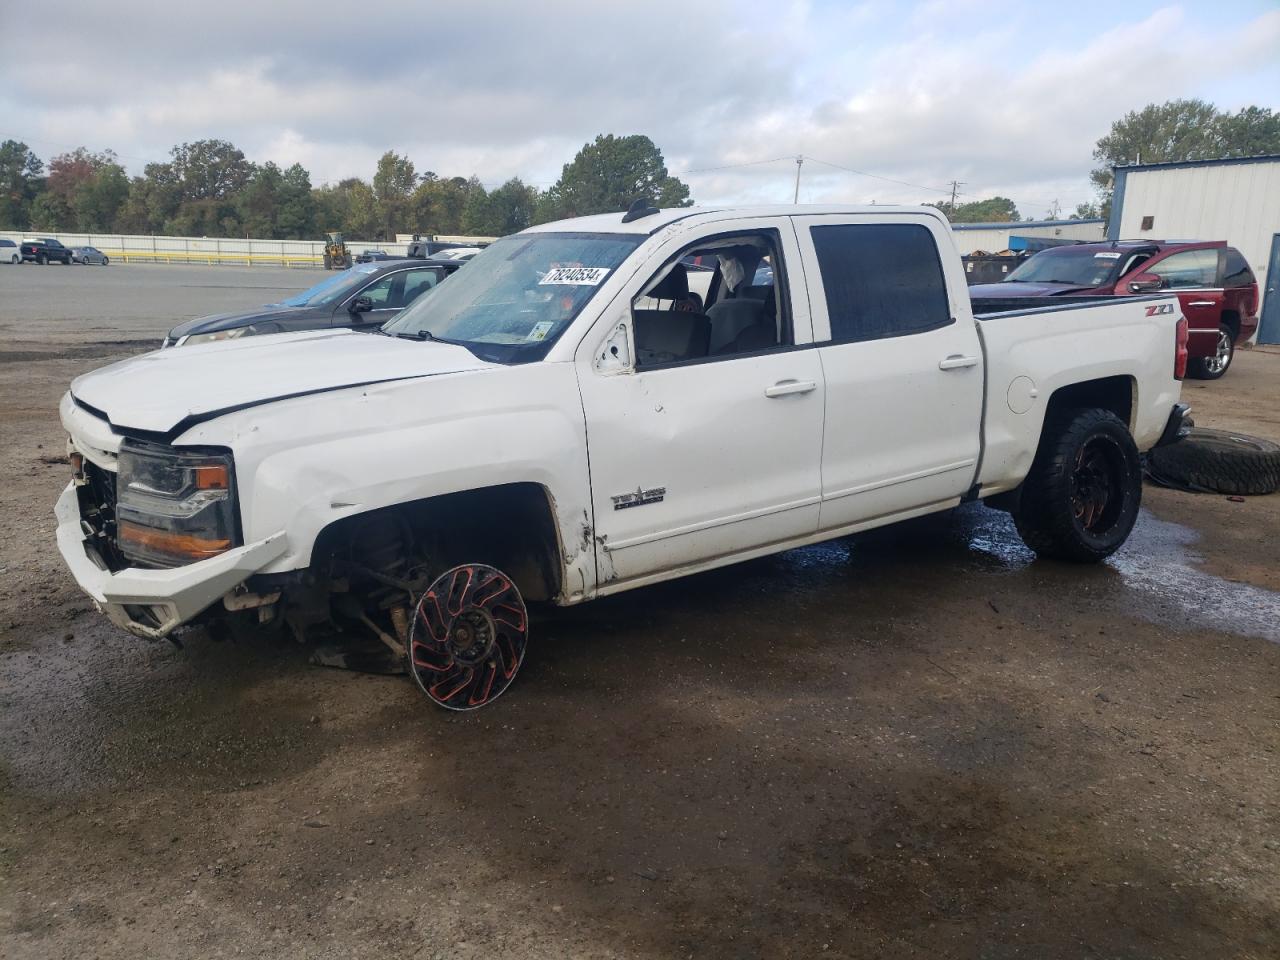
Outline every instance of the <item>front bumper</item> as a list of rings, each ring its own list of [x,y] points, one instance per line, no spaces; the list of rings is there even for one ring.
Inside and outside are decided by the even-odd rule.
[[[160,639],[187,622],[286,551],[287,543],[284,531],[208,559],[180,567],[161,569],[129,568],[112,573],[96,561],[83,531],[75,483],[67,485],[56,504],[58,548],[74,579],[113,623],[145,639]]]

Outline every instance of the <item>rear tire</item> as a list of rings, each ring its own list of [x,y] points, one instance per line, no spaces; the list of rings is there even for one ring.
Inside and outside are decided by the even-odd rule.
[[[1234,331],[1226,325],[1220,325],[1214,353],[1208,357],[1191,358],[1188,367],[1188,372],[1193,378],[1203,380],[1215,380],[1221,378],[1227,371],[1234,358]]]
[[[1115,552],[1128,537],[1136,521],[1142,493],[1142,471],[1139,452],[1125,424],[1110,411],[1094,408],[1062,411],[1046,421],[1036,458],[1022,486],[1020,501],[1013,515],[1021,539],[1040,556],[1075,562],[1098,562]]]
[[[104,256],[102,260],[102,264],[103,266],[107,266],[110,262],[109,257]]]

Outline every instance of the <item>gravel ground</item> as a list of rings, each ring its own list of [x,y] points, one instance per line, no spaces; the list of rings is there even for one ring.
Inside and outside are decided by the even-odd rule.
[[[67,475],[55,403],[73,375],[154,343],[175,319],[264,303],[316,280],[314,272],[118,265],[0,269],[0,924],[3,957],[696,957],[1271,958],[1280,954],[1280,563],[1280,495],[1237,502],[1152,488],[1132,542],[1108,563],[1087,569],[1033,560],[1004,515],[974,506],[944,517],[793,552],[560,612],[538,623],[524,673],[492,710],[460,717],[432,709],[407,681],[309,667],[304,649],[274,641],[218,643],[195,631],[182,649],[130,639],[91,611],[56,558],[51,507]],[[1199,422],[1280,439],[1280,352],[1243,351],[1224,380],[1185,387]]]

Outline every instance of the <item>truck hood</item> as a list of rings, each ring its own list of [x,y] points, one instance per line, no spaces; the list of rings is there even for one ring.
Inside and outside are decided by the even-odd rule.
[[[369,333],[325,330],[255,337],[152,352],[82,375],[71,383],[71,395],[79,405],[106,418],[113,427],[174,436],[199,422],[237,410],[283,399],[372,384],[494,367],[460,346],[430,341],[420,342]]]
[[[173,327],[168,335],[173,340],[190,334],[215,332],[250,325],[256,322],[285,319],[289,317],[316,312],[311,308],[273,304],[243,312],[213,315],[186,320]]]
[[[979,298],[990,299],[995,298],[1046,297],[1078,294],[1083,291],[1096,289],[1094,287],[1056,283],[1012,282],[1003,281],[995,283],[971,285],[968,289],[971,298]]]

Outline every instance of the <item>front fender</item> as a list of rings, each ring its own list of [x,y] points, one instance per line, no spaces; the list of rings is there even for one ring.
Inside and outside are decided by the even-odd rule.
[[[338,520],[384,507],[457,492],[519,482],[538,484],[549,493],[562,547],[564,600],[580,600],[594,589],[594,556],[589,534],[590,501],[584,420],[573,364],[544,362],[367,386],[278,402],[224,417],[190,430],[179,442],[230,446],[234,452],[244,538],[248,543],[268,531],[286,530],[287,551],[262,572],[284,572],[308,567],[318,533]]]

